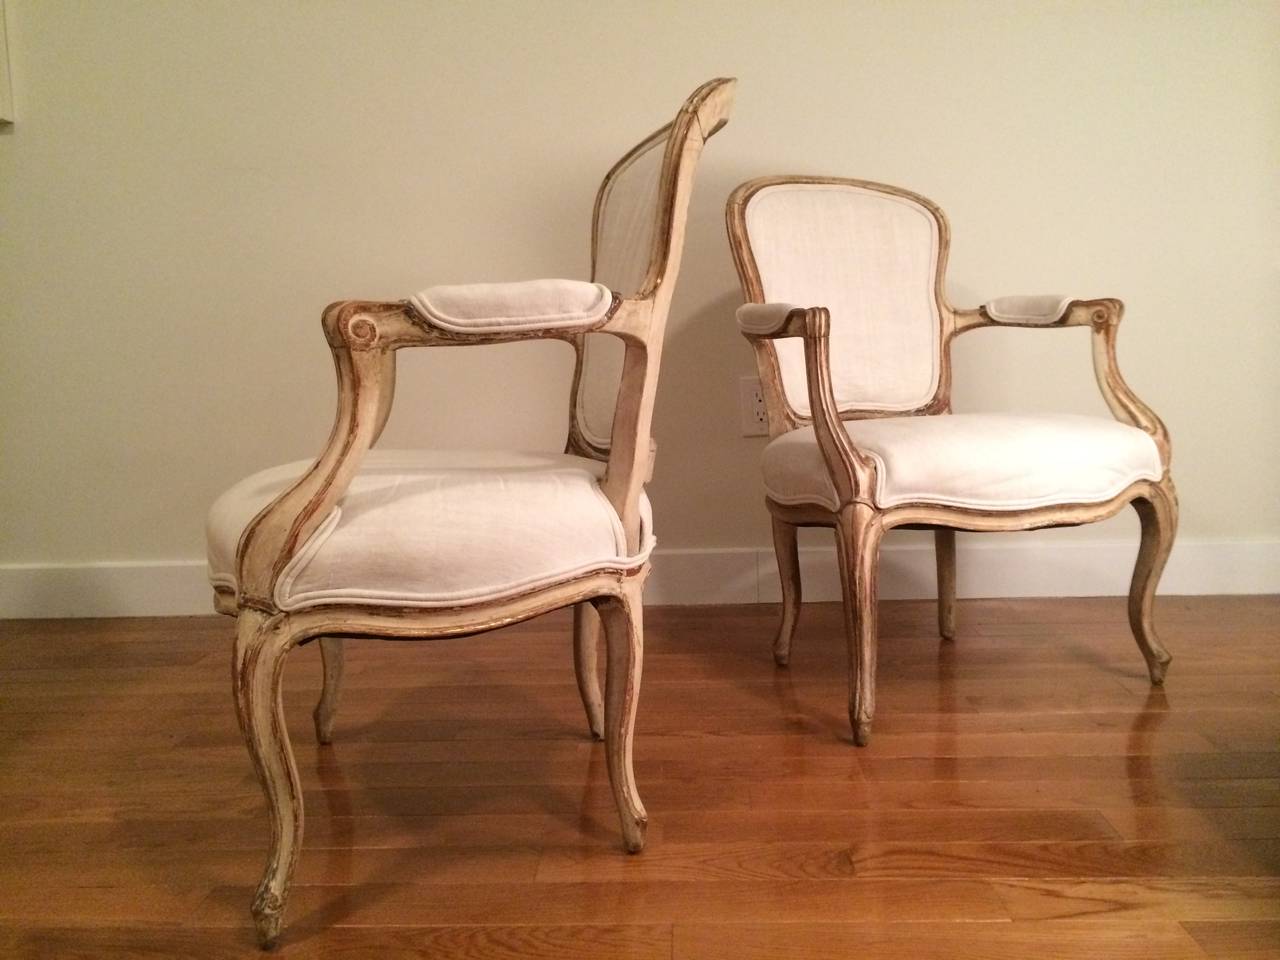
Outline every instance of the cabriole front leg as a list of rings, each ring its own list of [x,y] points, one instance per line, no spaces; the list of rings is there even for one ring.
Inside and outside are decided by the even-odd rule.
[[[858,504],[840,513],[836,531],[849,664],[849,715],[854,742],[858,746],[866,746],[869,740],[875,705],[877,634],[877,601],[878,555],[883,529],[874,512],[864,504]]]
[[[602,620],[607,647],[607,667],[605,697],[605,734],[607,765],[612,789],[619,815],[626,851],[634,853],[644,848],[647,823],[647,814],[636,787],[633,765],[633,737],[643,661],[643,619],[640,577],[626,581],[621,596],[601,598],[594,602]]]
[[[285,905],[301,845],[303,826],[303,810],[300,783],[284,720],[281,687],[284,659],[294,640],[288,634],[286,618],[280,615],[270,616],[251,609],[242,609],[237,619],[237,635],[233,660],[233,688],[240,725],[268,804],[272,825],[272,840],[266,867],[251,907],[259,941],[263,947],[273,946],[280,932]]]
[[[1168,479],[1152,487],[1150,496],[1136,499],[1132,503],[1141,521],[1141,542],[1130,587],[1128,610],[1131,627],[1136,641],[1147,663],[1152,685],[1162,685],[1171,657],[1160,641],[1153,625],[1153,608],[1157,586],[1175,539],[1178,510],[1176,494]]]

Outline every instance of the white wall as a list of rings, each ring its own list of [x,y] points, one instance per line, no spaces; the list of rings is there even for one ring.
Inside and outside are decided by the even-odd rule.
[[[1182,506],[1183,589],[1280,589],[1280,402],[1280,179],[1280,5],[1263,3],[732,2],[714,3],[73,2],[7,0],[16,125],[0,128],[0,565],[0,613],[157,608],[127,597],[66,599],[44,567],[83,586],[85,565],[124,561],[149,571],[203,556],[202,516],[217,492],[250,470],[317,452],[333,412],[332,372],[317,322],[324,303],[344,297],[397,298],[431,283],[586,274],[590,204],[599,178],[616,155],[667,117],[698,82],[719,74],[741,78],[734,120],[705,152],[657,407],[658,471],[652,488],[662,548],[751,557],[769,541],[756,468],[762,440],[738,437],[737,380],[753,363],[731,320],[739,295],[722,227],[723,200],[734,184],[761,173],[810,172],[877,178],[924,192],[948,210],[954,232],[950,289],[961,306],[1016,291],[1122,296],[1129,307],[1119,351],[1128,380],[1169,423]],[[402,357],[402,384],[387,443],[557,445],[562,441],[569,356],[562,344],[531,344]],[[957,342],[957,408],[1104,411],[1092,385],[1085,332],[977,332]],[[1063,545],[1135,543],[1136,522],[1129,515],[1094,527],[1008,540],[1051,564]],[[970,588],[990,594],[1023,589],[999,579]],[[1243,550],[1264,565],[1228,574]]]

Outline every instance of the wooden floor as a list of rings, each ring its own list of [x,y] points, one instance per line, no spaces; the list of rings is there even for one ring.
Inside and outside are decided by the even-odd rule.
[[[837,607],[806,605],[790,671],[776,670],[770,656],[774,606],[651,609],[635,763],[651,822],[645,853],[622,854],[600,745],[588,741],[573,680],[567,616],[556,615],[485,637],[425,644],[349,642],[346,692],[333,747],[316,747],[309,717],[321,674],[314,646],[293,653],[286,679],[287,710],[307,799],[305,845],[279,954],[288,957],[804,958],[978,959],[1280,958],[1280,598],[1164,598],[1156,611],[1174,661],[1165,691],[1150,689],[1119,599],[962,602],[957,642],[938,642],[932,603],[883,603],[879,708],[870,748],[850,746]],[[266,811],[233,717],[229,688],[230,620],[210,618],[0,623],[0,957],[255,957],[248,905],[265,857]]]

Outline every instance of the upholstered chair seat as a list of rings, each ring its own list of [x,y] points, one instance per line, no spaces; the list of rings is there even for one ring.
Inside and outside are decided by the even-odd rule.
[[[872,500],[880,508],[916,503],[992,511],[1015,511],[1062,504],[1107,502],[1139,480],[1160,480],[1163,470],[1158,449],[1149,434],[1131,425],[1089,416],[982,413],[939,416],[915,416],[843,421],[842,426],[856,447],[873,460],[876,466]],[[840,504],[812,426],[786,432],[770,442],[763,455],[764,486],[770,501],[786,505],[817,504],[834,511]]]
[[[613,301],[613,293],[601,283],[561,279],[544,279],[527,281],[433,286],[417,293],[409,300],[415,310],[437,327],[457,333],[496,333],[578,327],[603,319],[609,312]]]
[[[500,451],[374,450],[369,451],[345,494],[278,577],[274,600],[280,610],[293,611],[328,603],[353,603],[423,608],[492,602],[590,572],[631,570],[645,563],[653,542],[648,498],[641,494],[642,540],[639,552],[629,553],[621,520],[599,486],[605,463],[570,455]],[[210,576],[215,586],[234,593],[236,545],[251,519],[306,472],[312,461],[300,461],[256,473],[231,487],[212,506],[206,527]]]

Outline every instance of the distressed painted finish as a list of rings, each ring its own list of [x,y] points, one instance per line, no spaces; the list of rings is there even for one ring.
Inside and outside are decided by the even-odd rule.
[[[982,308],[961,311],[950,306],[943,290],[951,230],[941,209],[925,198],[903,189],[867,181],[819,177],[768,177],[742,184],[728,199],[725,222],[746,302],[765,303],[763,284],[746,229],[746,211],[753,195],[763,188],[780,184],[837,184],[863,188],[910,199],[928,209],[938,224],[939,250],[932,290],[938,307],[940,355],[938,385],[931,399],[914,410],[889,412],[838,406],[830,376],[830,312],[823,306],[793,309],[774,333],[748,336],[755,350],[772,438],[811,424],[839,505],[833,510],[819,504],[784,505],[765,498],[773,518],[775,547],[782,580],[783,613],[774,652],[777,663],[786,666],[799,613],[800,591],[794,544],[796,526],[827,526],[835,529],[844,601],[849,670],[849,716],[855,744],[866,745],[874,718],[878,551],[884,533],[896,527],[934,529],[938,584],[938,630],[946,641],[955,637],[955,530],[998,532],[1083,524],[1106,519],[1132,504],[1142,522],[1142,541],[1130,589],[1128,618],[1153,685],[1161,685],[1171,658],[1154,629],[1153,608],[1157,583],[1173,544],[1177,522],[1177,499],[1170,473],[1170,440],[1163,422],[1125,383],[1116,360],[1116,337],[1124,307],[1118,299],[1072,300],[1053,324],[997,321]],[[885,509],[876,507],[868,491],[875,489],[877,463],[853,444],[841,421],[880,416],[945,415],[951,410],[951,340],[961,333],[989,326],[1084,327],[1091,329],[1093,367],[1098,386],[1114,417],[1151,435],[1163,466],[1161,480],[1136,482],[1110,500],[1012,511],[989,511],[909,503]],[[803,338],[811,417],[800,415],[786,399],[773,340],[786,337]]]
[[[582,342],[586,333],[606,333],[624,341],[625,357],[609,448],[586,442],[574,413],[566,448],[608,462],[601,488],[620,518],[630,554],[641,552],[640,500],[652,466],[651,418],[665,324],[682,251],[687,208],[697,162],[705,141],[728,120],[735,81],[715,80],[701,86],[682,106],[674,121],[647,139],[667,138],[654,216],[657,223],[646,281],[640,293],[624,298],[616,294],[606,316],[577,328],[460,335],[434,327],[404,302],[342,301],[324,310],[322,326],[333,356],[338,384],[338,410],[328,444],[308,472],[255,517],[242,535],[238,551],[238,593],[215,592],[215,609],[238,617],[233,683],[241,728],[267,798],[274,831],[267,866],[251,908],[261,944],[269,947],[277,938],[302,840],[303,812],[298,776],[281,709],[281,679],[286,653],[295,646],[319,638],[325,665],[324,689],[313,718],[320,743],[331,739],[342,675],[342,637],[421,639],[481,633],[571,605],[578,610],[574,662],[592,734],[603,738],[626,850],[642,850],[647,819],[632,770],[632,743],[643,647],[640,591],[649,566],[590,572],[516,596],[451,608],[423,609],[334,603],[291,613],[280,609],[275,600],[279,574],[341,500],[365,453],[375,444],[389,416],[394,392],[396,351],[407,347],[485,344],[532,338],[566,339],[579,351],[573,390],[576,399],[582,375]],[[602,701],[594,663],[602,621],[608,654],[606,692]]]
[[[627,579],[617,594],[599,597],[592,600],[604,628],[608,657],[604,710],[605,735],[609,780],[619,814],[626,850],[633,853],[643,850],[648,817],[636,786],[632,757],[634,728],[642,670],[643,650],[643,575]]]

